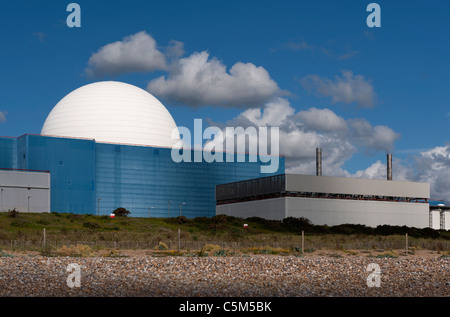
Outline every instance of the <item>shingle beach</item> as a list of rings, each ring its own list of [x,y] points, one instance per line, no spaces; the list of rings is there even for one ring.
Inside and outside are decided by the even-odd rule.
[[[137,255],[122,257],[58,257],[24,256],[4,257],[0,258],[0,297],[140,297],[224,297],[228,296],[237,297],[310,297],[333,296],[352,297],[356,296],[385,297],[450,297],[450,258],[437,255],[431,256],[408,255],[395,258],[373,258],[365,256],[354,256],[332,257],[328,255],[299,257],[293,256],[265,255],[226,257],[181,257],[177,256],[157,257]],[[67,282],[75,270],[67,268],[71,263],[79,268],[79,288]]]

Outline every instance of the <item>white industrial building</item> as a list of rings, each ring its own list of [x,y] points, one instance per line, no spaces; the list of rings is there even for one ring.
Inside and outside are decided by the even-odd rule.
[[[430,193],[430,183],[396,181],[392,180],[392,155],[387,156],[387,180],[321,176],[321,150],[318,148],[316,175],[305,175],[285,174],[225,184],[216,186],[216,214],[224,214],[241,218],[258,217],[273,220],[281,220],[288,217],[306,218],[316,225],[360,224],[372,227],[380,225],[394,225],[421,228],[431,227],[435,229],[450,229],[449,223],[445,222],[443,207],[438,210],[429,206]]]
[[[30,212],[37,213],[50,212],[50,173],[45,171],[12,170],[0,169],[0,212],[6,212],[15,209],[20,212]]]

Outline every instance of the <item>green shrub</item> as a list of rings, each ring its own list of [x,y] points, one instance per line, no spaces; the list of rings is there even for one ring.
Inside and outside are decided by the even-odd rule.
[[[159,243],[156,247],[156,249],[161,250],[167,250],[168,248],[168,247],[165,243],[159,242]]]
[[[394,251],[387,251],[383,253],[377,255],[376,258],[398,258],[398,253]]]
[[[15,218],[19,216],[19,211],[14,208],[15,209],[9,210],[8,211],[8,217],[13,218]]]
[[[93,250],[89,247],[90,246],[77,244],[78,245],[63,246],[56,250],[55,253],[59,256],[80,257],[89,257],[94,255],[94,254]]]
[[[128,216],[131,212],[126,209],[122,207],[121,207],[117,208],[117,209],[113,211],[113,214],[118,217],[124,217]]]
[[[1,250],[0,251],[0,257],[13,257],[13,255],[6,253]]]

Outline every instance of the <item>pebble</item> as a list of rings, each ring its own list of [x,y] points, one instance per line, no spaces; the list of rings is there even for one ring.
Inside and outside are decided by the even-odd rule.
[[[437,257],[433,258],[408,257],[392,259],[388,258],[347,257],[335,259],[323,257],[304,257],[269,255],[256,256],[228,257],[156,257],[146,256],[105,258],[97,257],[89,258],[24,256],[0,258],[0,296],[5,297],[133,297],[251,297],[255,296],[278,297],[317,297],[321,296],[354,297],[368,296],[373,297],[450,297],[450,259]],[[67,268],[72,262],[80,266],[80,287],[69,287],[67,281],[70,273]],[[379,287],[369,287],[367,281],[372,271],[367,270],[369,263],[377,263],[381,271]]]

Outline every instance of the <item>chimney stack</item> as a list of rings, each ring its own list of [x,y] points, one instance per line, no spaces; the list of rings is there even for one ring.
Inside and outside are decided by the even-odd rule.
[[[392,180],[392,154],[387,154],[387,180]]]
[[[322,174],[322,149],[320,148],[316,148],[316,174],[317,176],[321,176]]]

